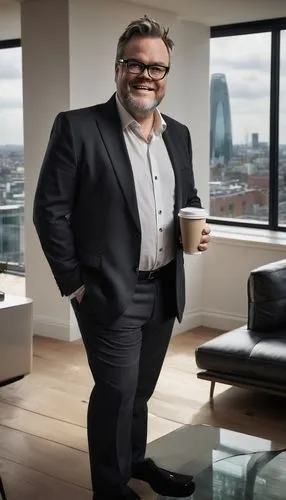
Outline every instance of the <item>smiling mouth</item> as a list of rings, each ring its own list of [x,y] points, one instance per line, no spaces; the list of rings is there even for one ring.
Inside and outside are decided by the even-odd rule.
[[[132,89],[133,88],[136,90],[150,91],[154,91],[154,89],[143,85],[132,85]]]

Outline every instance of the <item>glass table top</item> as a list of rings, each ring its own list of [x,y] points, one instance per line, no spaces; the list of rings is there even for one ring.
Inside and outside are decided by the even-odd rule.
[[[154,441],[148,445],[147,455],[153,458],[158,465],[170,470],[194,476],[196,488],[192,496],[184,498],[191,500],[286,500],[286,447],[281,444],[224,429],[207,426],[185,426]],[[145,483],[134,481],[131,485],[144,500],[175,500],[176,497],[156,495]]]

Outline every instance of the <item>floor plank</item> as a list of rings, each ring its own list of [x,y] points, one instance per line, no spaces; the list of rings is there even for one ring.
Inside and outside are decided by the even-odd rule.
[[[90,488],[89,467],[88,456],[87,452],[80,451],[68,446],[64,446],[60,444],[12,429],[0,426],[0,458],[26,467],[34,471],[47,474],[48,475],[71,484],[85,488]]]
[[[88,489],[79,487],[67,482],[58,479],[45,473],[41,473],[23,465],[0,458],[0,469],[5,485],[6,496],[10,500],[59,500],[92,500],[92,492]]]
[[[82,451],[87,452],[88,448],[86,438],[86,427],[78,425],[71,424],[58,419],[43,415],[7,404],[0,401],[1,427],[5,427],[8,429],[12,429],[60,444]]]

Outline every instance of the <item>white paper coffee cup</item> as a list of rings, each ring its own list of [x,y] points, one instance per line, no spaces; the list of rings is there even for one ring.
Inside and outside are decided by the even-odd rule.
[[[182,241],[183,249],[186,254],[195,254],[200,253],[198,247],[200,243],[202,232],[206,222],[207,213],[205,209],[193,207],[187,207],[180,209],[178,216],[179,216]]]

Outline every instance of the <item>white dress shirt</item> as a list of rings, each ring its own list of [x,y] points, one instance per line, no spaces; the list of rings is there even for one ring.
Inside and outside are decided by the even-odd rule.
[[[147,271],[159,268],[169,263],[174,257],[174,207],[175,185],[174,173],[162,135],[166,128],[166,124],[157,108],[155,114],[153,129],[147,141],[141,133],[141,126],[126,110],[116,94],[116,101],[122,125],[124,137],[132,168],[134,180],[142,235],[139,269]]]

